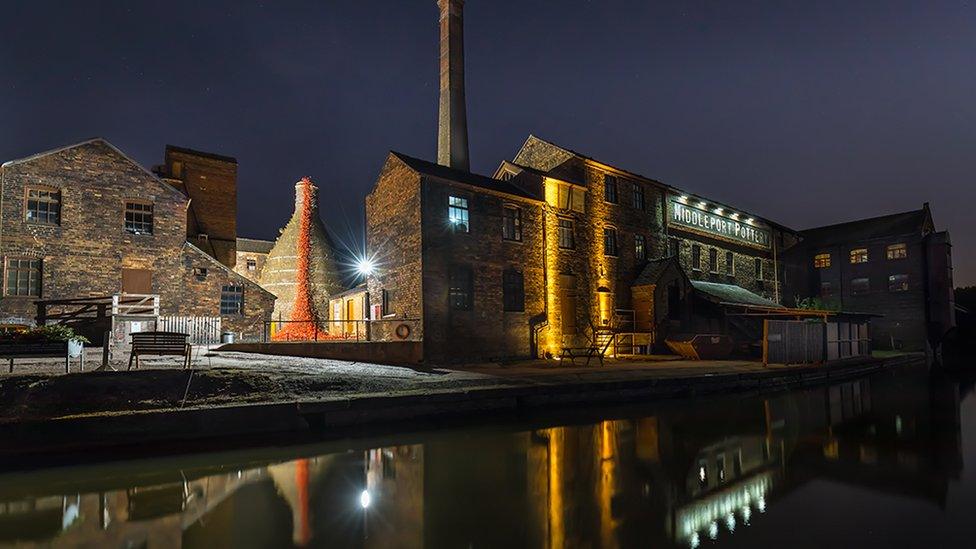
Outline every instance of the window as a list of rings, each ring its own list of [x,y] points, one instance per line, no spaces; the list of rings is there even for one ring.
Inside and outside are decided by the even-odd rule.
[[[732,251],[727,251],[725,255],[725,274],[729,276],[734,276],[734,255]]]
[[[831,254],[827,253],[821,253],[815,255],[814,260],[814,268],[829,268],[831,265]]]
[[[143,235],[149,235],[153,234],[153,204],[134,202],[125,202],[125,231],[132,234]]]
[[[718,254],[718,250],[714,248],[709,248],[709,269],[711,273],[718,273],[718,264],[717,260]]]
[[[514,241],[522,241],[522,224],[521,209],[514,206],[505,206],[503,210],[503,239]]]
[[[700,271],[702,269],[701,264],[701,246],[697,244],[692,244],[692,270],[696,271]]]
[[[381,314],[384,316],[395,314],[392,305],[392,294],[391,290],[387,289],[382,289],[381,294]]]
[[[907,247],[905,243],[900,243],[887,246],[886,251],[886,259],[891,260],[902,259],[907,258]]]
[[[220,311],[220,315],[239,315],[243,314],[243,287],[235,285],[224,285],[221,290]]]
[[[257,263],[255,258],[247,258],[246,261],[246,267],[248,271],[255,271],[256,269]]]
[[[643,211],[645,210],[645,198],[644,189],[642,185],[638,183],[633,183],[633,208]]]
[[[870,284],[868,278],[856,278],[851,281],[851,291],[852,295],[862,295],[868,293],[870,290]]]
[[[833,294],[833,290],[832,283],[828,281],[825,281],[820,283],[820,294],[822,298],[830,298]]]
[[[60,191],[51,189],[27,187],[27,194],[25,218],[27,222],[50,225],[60,225],[61,195]]]
[[[617,191],[617,181],[616,177],[609,175],[604,175],[604,198],[606,202],[615,204],[618,202]]]
[[[908,275],[906,274],[896,274],[894,275],[890,275],[888,279],[888,288],[890,292],[904,292],[909,290]]]
[[[559,218],[558,223],[558,244],[560,248],[567,249],[575,249],[574,228],[573,220],[565,218]]]
[[[754,258],[754,264],[755,276],[756,280],[763,280],[763,262],[761,258]]]
[[[635,253],[635,257],[637,261],[644,261],[646,258],[646,241],[644,236],[637,233],[634,237]]]
[[[473,279],[470,267],[464,266],[453,266],[450,271],[449,280],[449,297],[450,307],[455,310],[470,310],[472,306],[472,293]]]
[[[609,256],[617,256],[618,254],[617,229],[611,227],[604,227],[604,255]]]
[[[669,256],[676,257],[679,255],[680,247],[680,239],[673,238],[668,240],[668,246]]]
[[[449,207],[448,211],[449,221],[454,228],[456,232],[469,233],[469,220],[468,199],[454,196],[449,196]]]
[[[850,250],[850,263],[853,264],[865,263],[868,262],[868,250],[865,248],[858,248]]]
[[[201,278],[201,279],[206,277],[208,272],[207,268],[203,267],[195,267],[193,270],[194,274],[197,278]]]
[[[518,312],[524,311],[524,278],[523,273],[514,269],[510,269],[503,272],[503,311]]]
[[[555,196],[548,195],[547,201],[552,205],[558,208],[580,212],[584,212],[584,200],[585,192],[583,188],[578,187],[563,183],[553,183],[557,186]],[[555,198],[555,203],[552,202],[552,198]]]
[[[6,262],[6,276],[4,290],[4,296],[20,296],[39,297],[41,288],[41,259],[34,259],[8,258]]]

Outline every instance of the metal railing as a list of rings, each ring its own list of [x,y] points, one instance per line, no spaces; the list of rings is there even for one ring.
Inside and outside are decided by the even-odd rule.
[[[314,341],[319,342],[363,342],[374,341],[419,340],[420,319],[410,319],[392,318],[373,320],[328,320],[306,321],[276,320],[264,322],[262,342]]]

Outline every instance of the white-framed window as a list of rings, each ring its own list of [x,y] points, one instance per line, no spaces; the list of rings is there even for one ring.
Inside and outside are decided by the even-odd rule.
[[[469,211],[467,198],[451,195],[448,201],[448,218],[450,223],[456,232],[461,232],[466,233],[470,232],[469,225]]]

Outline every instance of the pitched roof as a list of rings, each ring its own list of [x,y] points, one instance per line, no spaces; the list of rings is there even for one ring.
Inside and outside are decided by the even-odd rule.
[[[511,195],[534,200],[542,200],[542,197],[536,196],[524,189],[510,182],[501,180],[456,169],[408,156],[391,150],[393,155],[415,171],[423,175],[434,177]]]
[[[237,238],[236,241],[237,251],[255,253],[262,253],[266,254],[270,252],[274,245],[274,241],[246,238]]]
[[[782,306],[772,301],[762,297],[746,289],[736,285],[699,281],[692,281],[691,283],[694,288],[708,299],[717,303],[778,308],[783,308]]]
[[[632,284],[634,286],[639,286],[656,284],[668,266],[673,263],[677,263],[677,258],[672,256],[662,258],[649,260],[641,272]]]
[[[811,246],[826,246],[844,242],[861,241],[890,236],[913,234],[921,235],[929,218],[927,206],[922,209],[859,220],[804,230],[800,232],[803,242]]]

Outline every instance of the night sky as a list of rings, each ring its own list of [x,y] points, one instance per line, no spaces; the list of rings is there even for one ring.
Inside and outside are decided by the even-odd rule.
[[[930,200],[937,226],[953,232],[956,285],[976,285],[974,152],[976,141],[976,6],[960,1],[834,1],[468,0],[465,11],[468,114],[473,171],[491,174],[502,159],[510,159],[530,133],[628,169],[799,229],[916,208]],[[239,235],[273,239],[292,211],[294,181],[308,174],[320,185],[324,221],[341,240],[358,241],[363,216],[362,201],[390,149],[433,160],[436,155],[438,27],[435,0],[244,2],[52,2],[5,2],[0,25],[0,162],[96,136],[105,137],[147,167],[160,163],[167,143],[236,156],[239,161]]]

